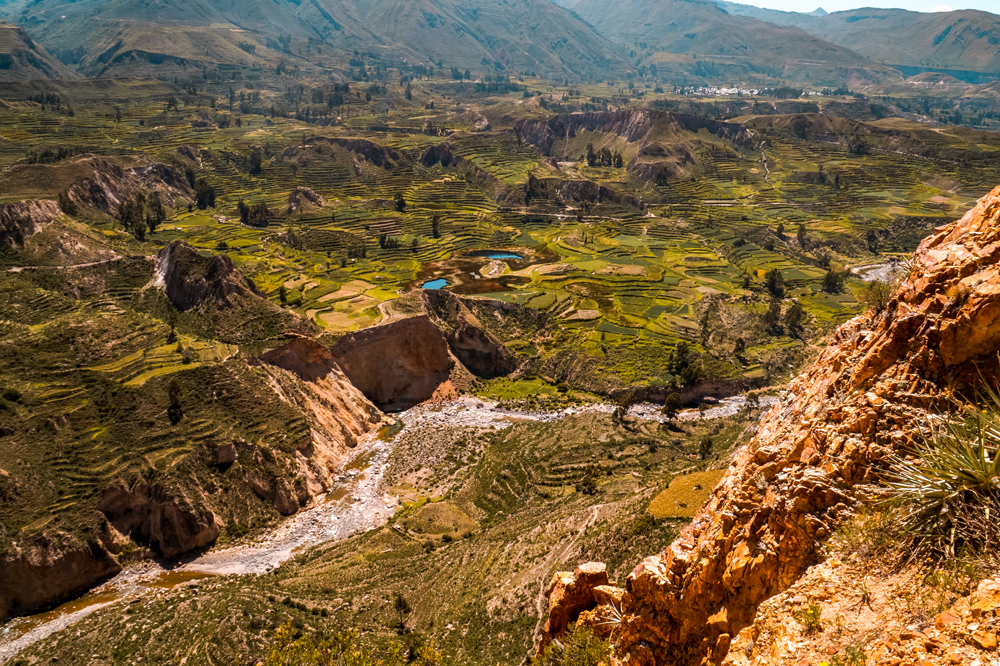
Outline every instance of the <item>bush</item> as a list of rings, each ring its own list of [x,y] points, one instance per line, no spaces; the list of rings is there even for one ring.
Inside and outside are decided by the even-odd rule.
[[[555,639],[548,645],[542,653],[536,655],[531,662],[531,666],[596,666],[607,661],[610,651],[610,643],[596,636],[588,626],[575,625],[561,640]]]
[[[808,608],[797,611],[793,616],[802,627],[805,634],[813,634],[819,632],[822,628],[821,616],[822,610],[818,604],[810,604]]]
[[[894,291],[891,284],[885,281],[876,280],[867,283],[859,294],[861,303],[876,316],[885,310],[892,296]]]
[[[901,512],[899,528],[910,539],[915,554],[952,558],[960,551],[990,552],[1000,545],[1000,521],[996,520],[1000,507],[1000,397],[995,390],[987,388],[984,406],[974,405],[966,407],[962,418],[947,423],[915,449],[915,461],[895,456],[889,460],[895,467],[888,476],[890,499]]]

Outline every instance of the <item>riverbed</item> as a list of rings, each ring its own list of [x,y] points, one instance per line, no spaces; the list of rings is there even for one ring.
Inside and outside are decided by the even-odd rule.
[[[75,623],[89,614],[112,604],[128,602],[209,576],[263,575],[278,567],[298,552],[328,541],[342,539],[386,524],[401,506],[399,499],[385,492],[383,478],[396,435],[405,430],[417,430],[442,426],[503,429],[523,421],[550,422],[585,413],[612,413],[616,407],[606,403],[590,403],[552,411],[501,408],[498,403],[470,397],[463,397],[449,402],[421,405],[397,414],[397,424],[382,429],[360,444],[354,458],[345,465],[329,493],[316,499],[313,505],[284,520],[270,533],[234,546],[216,549],[175,562],[144,562],[127,568],[109,581],[78,598],[47,612],[11,620],[0,627],[0,663],[15,656],[21,649]],[[702,415],[697,409],[684,410],[677,415],[678,420],[710,419],[733,416],[746,406],[745,396],[735,396],[713,403]],[[643,403],[631,407],[629,417],[644,420],[662,420],[661,405]],[[760,409],[766,408],[778,401],[774,396],[760,396]]]

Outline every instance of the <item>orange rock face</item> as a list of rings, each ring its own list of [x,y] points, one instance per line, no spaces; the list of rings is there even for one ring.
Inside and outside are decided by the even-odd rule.
[[[891,452],[910,442],[926,424],[928,415],[942,410],[957,392],[968,391],[981,377],[995,374],[1000,343],[1000,191],[998,187],[959,221],[938,229],[917,248],[912,270],[882,314],[865,313],[840,327],[815,365],[791,383],[786,396],[764,417],[754,438],[738,452],[732,466],[693,521],[664,553],[646,558],[630,575],[620,601],[624,619],[612,634],[615,663],[660,665],[722,662],[733,637],[752,622],[759,604],[790,586],[818,557],[818,546],[848,509],[866,497],[866,488]],[[594,625],[612,609],[600,606],[581,617]],[[562,607],[551,612],[565,617]]]
[[[572,572],[556,572],[548,587],[549,607],[549,616],[544,628],[544,632],[539,651],[543,650],[553,638],[565,632],[570,622],[574,621],[581,612],[595,607],[597,603],[595,596],[595,589],[600,588],[605,596],[609,581],[606,566],[602,563],[591,562],[580,565]]]

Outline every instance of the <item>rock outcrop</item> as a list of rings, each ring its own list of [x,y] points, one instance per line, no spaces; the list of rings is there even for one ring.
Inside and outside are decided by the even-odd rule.
[[[0,205],[0,250],[16,246],[23,246],[26,241],[59,216],[61,212],[57,202],[50,200],[27,200]]]
[[[178,310],[184,311],[196,307],[208,299],[213,299],[218,307],[231,306],[235,300],[251,297],[264,297],[253,282],[238,270],[230,257],[224,254],[205,257],[193,247],[181,240],[174,240],[159,251],[156,260],[156,286],[163,288],[168,298]]]
[[[269,365],[274,386],[286,400],[300,407],[310,423],[311,438],[297,449],[295,458],[299,465],[305,487],[313,496],[330,489],[333,484],[333,475],[367,434],[383,423],[384,415],[350,382],[336,362],[330,350],[312,339],[296,338],[286,344],[263,354],[260,359]],[[276,501],[278,511],[286,512]]]
[[[759,604],[793,584],[819,557],[820,544],[852,506],[867,497],[889,454],[912,442],[928,415],[944,410],[983,377],[995,376],[1000,345],[1000,191],[998,187],[960,220],[938,229],[916,250],[912,270],[882,312],[864,314],[838,328],[828,348],[805,374],[791,382],[786,395],[763,419],[754,438],[738,452],[728,472],[692,522],[665,552],[645,559],[630,575],[621,596],[623,619],[614,636],[614,663],[667,664],[720,663],[727,655],[732,637],[752,622]],[[599,607],[580,616],[606,635],[610,629],[595,620],[608,614],[610,607]]]
[[[442,333],[427,316],[418,316],[348,334],[331,349],[333,357],[352,384],[380,408],[387,410],[406,408],[430,398],[439,385],[448,380],[452,365],[447,341]]]
[[[477,315],[469,308],[469,302],[454,294],[443,290],[422,292],[426,310],[434,322],[445,335],[450,351],[463,366],[476,377],[493,378],[509,374],[517,368],[518,364],[512,353],[498,340],[487,331]],[[500,309],[508,306],[499,301],[476,301],[472,303],[485,307],[495,303]]]
[[[140,191],[157,195],[167,208],[193,201],[193,191],[183,172],[173,167],[160,163],[150,163],[126,168],[107,158],[88,156],[75,156],[50,164],[34,164],[24,161],[16,163],[0,174],[0,190],[15,192],[26,190],[38,191],[37,183],[42,183],[52,198],[63,192],[77,209],[95,211],[112,216],[117,215],[122,205]]]
[[[148,546],[164,557],[169,559],[210,544],[219,536],[224,523],[214,512],[207,508],[204,497],[191,499],[182,491],[175,489],[166,489],[158,485],[141,482],[133,486],[118,485],[108,488],[96,508],[103,513],[118,532]]]
[[[716,136],[743,145],[751,140],[750,134],[744,126],[691,115],[640,109],[622,111],[559,115],[544,119],[524,119],[514,125],[525,141],[534,145],[546,156],[551,156],[558,142],[573,139],[579,131],[613,134],[636,146],[636,154],[627,165],[628,172],[640,178],[651,180],[664,170],[671,179],[687,174],[696,162],[693,149],[682,135],[683,132],[696,133],[703,129]]]
[[[292,212],[304,209],[304,210],[320,208],[328,204],[326,198],[307,187],[298,186],[289,194],[287,212]]]
[[[117,561],[96,541],[85,543],[64,534],[57,534],[43,539],[34,540],[29,544],[8,549],[0,558],[0,621],[84,591],[117,574],[122,569]]]

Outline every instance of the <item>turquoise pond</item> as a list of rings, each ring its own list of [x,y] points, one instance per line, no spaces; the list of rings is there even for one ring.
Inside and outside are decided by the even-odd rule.
[[[471,253],[471,256],[480,257],[497,260],[502,259],[521,260],[525,258],[522,255],[515,253],[499,251],[477,251]]]
[[[438,290],[448,285],[448,281],[442,278],[429,281],[421,285],[421,289]]]

